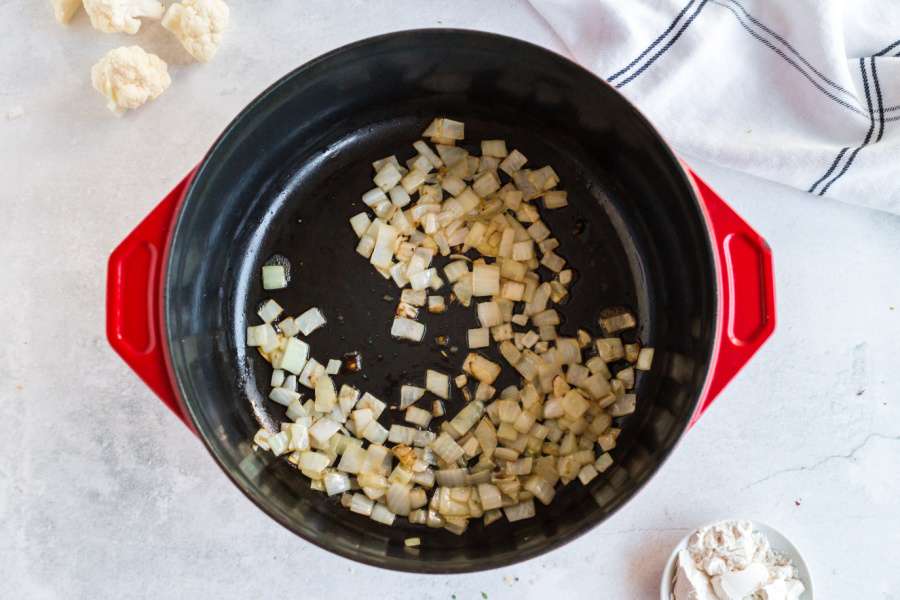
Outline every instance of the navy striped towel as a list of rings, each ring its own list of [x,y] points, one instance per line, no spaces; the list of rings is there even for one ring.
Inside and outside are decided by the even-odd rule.
[[[900,214],[900,0],[529,0],[562,39],[573,58],[606,79],[640,107],[684,158],[697,157],[824,196]]]

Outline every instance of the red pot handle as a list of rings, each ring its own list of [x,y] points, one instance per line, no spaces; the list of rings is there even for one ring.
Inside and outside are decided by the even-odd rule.
[[[162,296],[162,281],[166,250],[175,213],[193,175],[193,170],[172,190],[111,254],[108,265],[107,290],[107,336],[111,345],[122,358],[175,414],[187,424],[187,419],[180,406],[169,375],[163,337],[161,308]]]
[[[704,395],[692,419],[692,425],[709,406],[724,387],[748,361],[774,331],[776,321],[775,308],[774,281],[771,250],[765,240],[739,216],[701,179],[692,171],[688,169],[704,205],[714,241],[719,267],[722,323],[719,337],[711,366],[712,374]]]

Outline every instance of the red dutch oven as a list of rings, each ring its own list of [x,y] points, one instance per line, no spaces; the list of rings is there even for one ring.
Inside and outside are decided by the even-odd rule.
[[[645,118],[613,88],[572,62],[537,46],[497,35],[457,30],[419,30],[386,35],[345,46],[302,66],[267,89],[230,124],[200,164],[117,247],[109,260],[107,333],[112,346],[174,413],[193,429],[228,476],[262,510],[305,539],[337,554],[373,565],[415,572],[463,572],[506,565],[551,550],[600,523],[631,498],[664,462],[680,438],[773,331],[775,320],[771,252],[763,239],[677,158]],[[465,121],[467,139],[502,138],[537,165],[552,164],[569,194],[569,207],[544,216],[561,245],[558,251],[577,272],[569,302],[562,306],[562,331],[596,325],[600,309],[614,304],[631,307],[641,324],[633,337],[657,349],[652,370],[638,377],[638,410],[622,420],[614,467],[585,486],[573,481],[530,520],[470,526],[463,536],[404,523],[389,528],[338,507],[336,500],[314,490],[287,462],[253,450],[250,441],[260,424],[276,428],[284,409],[266,400],[269,366],[245,347],[244,332],[261,300],[271,296],[294,315],[313,305],[323,309],[330,323],[308,339],[320,362],[354,349],[363,355],[364,369],[338,379],[396,403],[398,383],[421,379],[426,368],[457,372],[465,352],[445,358],[435,344],[403,345],[387,336],[394,305],[381,300],[397,290],[354,253],[356,239],[346,220],[360,209],[360,194],[371,187],[371,161],[409,147],[438,114]],[[292,264],[292,283],[285,291],[263,292],[259,279],[259,267],[274,254],[285,255]],[[428,316],[429,337],[441,333],[461,342],[474,317],[457,308],[441,316]],[[422,537],[420,548],[405,548],[404,538]],[[497,389],[516,380],[505,374]]]

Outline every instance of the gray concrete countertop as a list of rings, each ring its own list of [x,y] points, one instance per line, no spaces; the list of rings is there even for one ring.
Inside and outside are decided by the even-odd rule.
[[[820,199],[696,161],[691,164],[772,244],[778,287],[779,326],[773,338],[729,386],[642,493],[603,525],[563,548],[513,567],[468,576],[426,577],[387,572],[343,560],[300,540],[261,513],[228,482],[200,444],[111,351],[104,337],[105,270],[108,253],[202,156],[214,137],[249,100],[291,68],[344,43],[391,30],[428,26],[456,26],[501,32],[561,50],[556,38],[526,4],[517,1],[397,2],[262,0],[232,1],[233,24],[215,61],[195,66],[160,26],[150,23],[136,37],[95,33],[82,12],[67,29],[56,24],[45,0],[0,0],[0,314],[7,320],[0,333],[0,589],[1,598],[344,598],[367,597],[459,599],[519,598],[653,598],[669,549],[693,527],[720,517],[741,516],[766,522],[787,533],[804,552],[823,598],[899,598],[900,578],[893,555],[900,544],[900,401],[900,218]],[[170,62],[174,85],[162,98],[121,119],[113,118],[90,85],[89,68],[107,49],[137,42]],[[20,106],[24,116],[7,119]]]

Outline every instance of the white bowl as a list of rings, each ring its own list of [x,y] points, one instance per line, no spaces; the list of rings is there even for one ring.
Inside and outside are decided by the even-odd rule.
[[[806,589],[799,600],[813,600],[814,596],[812,580],[809,569],[798,549],[782,534],[777,530],[763,523],[755,521],[750,521],[753,529],[765,535],[768,539],[772,550],[790,559],[797,571],[798,577]],[[672,600],[672,590],[678,552],[686,548],[692,532],[678,543],[669,558],[663,571],[660,589],[660,600]],[[705,527],[721,522],[721,520],[710,524]]]

